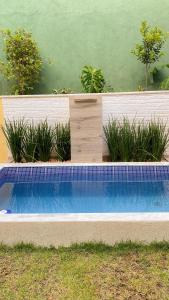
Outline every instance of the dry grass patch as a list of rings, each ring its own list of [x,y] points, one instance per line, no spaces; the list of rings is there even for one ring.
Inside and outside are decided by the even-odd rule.
[[[141,300],[139,299],[165,300],[169,299],[169,243],[152,244],[148,246],[138,244],[126,243],[112,247],[101,244],[93,244],[75,245],[69,248],[50,249],[44,248],[37,248],[31,245],[19,245],[12,248],[4,246],[0,246],[0,299],[5,300],[51,300],[68,299],[73,300],[80,299],[84,300],[107,299],[121,300],[126,299]]]

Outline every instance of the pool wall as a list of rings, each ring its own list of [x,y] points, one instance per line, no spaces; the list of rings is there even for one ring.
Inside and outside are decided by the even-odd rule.
[[[21,242],[28,243],[33,243],[37,245],[49,246],[52,245],[57,247],[60,246],[68,246],[74,243],[79,243],[92,241],[93,242],[103,242],[107,244],[112,245],[119,242],[131,240],[132,241],[140,241],[146,243],[157,241],[169,240],[169,214],[161,215],[155,214],[153,219],[150,215],[142,214],[139,219],[137,216],[131,215],[122,216],[115,214],[117,215],[102,216],[102,219],[97,216],[86,216],[84,217],[79,215],[73,216],[71,220],[63,216],[36,216],[32,217],[24,216],[11,217],[1,216],[0,225],[0,242],[11,245]]]
[[[37,245],[49,246],[52,245],[57,247],[60,246],[67,246],[73,243],[77,243],[93,241],[97,242],[101,241],[111,245],[118,242],[132,240],[146,242],[169,240],[169,213],[101,213],[99,214],[39,214],[35,215],[26,214],[18,215],[12,214],[0,216],[0,242],[10,245],[20,242],[29,243],[31,242]],[[165,176],[165,170],[169,167],[169,163],[154,163],[150,164],[144,163],[136,163],[134,164],[128,163],[119,164],[106,164],[94,165],[100,167],[104,166],[129,167],[139,166],[140,169],[143,166],[152,167],[161,166],[164,171],[163,173]],[[35,164],[27,164],[27,167],[39,167]],[[14,164],[13,167],[23,168],[21,165]],[[84,166],[83,164],[73,164],[70,166]],[[61,166],[57,164],[53,164],[54,167]],[[12,166],[11,165],[2,165],[7,167]],[[90,166],[92,165],[86,164],[85,166]],[[42,165],[46,166],[49,164],[44,164]]]

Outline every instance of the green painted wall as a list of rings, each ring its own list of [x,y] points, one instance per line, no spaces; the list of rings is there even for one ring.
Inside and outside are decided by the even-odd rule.
[[[43,59],[52,61],[52,65],[44,64],[43,77],[40,86],[36,91],[40,93],[51,93],[52,89],[59,87],[70,87],[75,91],[80,91],[81,87],[79,78],[81,69],[85,64],[91,64],[103,69],[106,78],[116,91],[123,91],[136,90],[139,84],[142,84],[144,73],[143,66],[131,55],[130,51],[138,40],[138,29],[142,20],[146,20],[153,25],[159,25],[165,30],[169,30],[169,0],[82,0],[43,0],[39,1],[35,0],[0,0],[0,27],[13,29],[20,28],[24,28],[32,32],[34,37],[38,43]],[[0,92],[6,94],[7,92],[7,85],[0,77]],[[169,42],[165,46],[167,54],[163,61],[169,62]]]

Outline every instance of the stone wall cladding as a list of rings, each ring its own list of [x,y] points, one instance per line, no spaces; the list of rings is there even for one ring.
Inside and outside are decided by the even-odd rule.
[[[69,97],[57,97],[45,96],[39,97],[33,96],[35,97],[20,97],[22,98],[16,97],[4,97],[3,100],[4,117],[9,120],[23,118],[27,121],[33,121],[35,124],[42,120],[47,119],[51,125],[57,122],[65,123],[69,121]]]
[[[155,92],[153,93],[139,93],[113,94],[109,97],[105,96],[102,97],[103,105],[103,122],[106,123],[110,117],[121,118],[126,115],[129,119],[132,119],[148,121],[153,118],[160,118],[166,122],[168,121],[169,117],[169,93],[163,92]]]

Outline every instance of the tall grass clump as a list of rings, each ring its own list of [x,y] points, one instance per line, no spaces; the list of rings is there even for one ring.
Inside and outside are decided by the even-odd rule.
[[[136,132],[136,125],[134,120],[131,124],[127,118],[124,118],[122,124],[119,124],[119,134],[118,138],[119,138],[118,142],[119,152],[119,157],[125,162],[133,160],[135,150]]]
[[[28,124],[26,128],[22,143],[23,144],[22,149],[22,153],[23,159],[27,162],[34,162],[38,159],[37,144],[37,130],[36,125],[35,127],[33,123],[32,124]]]
[[[169,140],[169,132],[166,127],[166,124],[165,124],[159,120],[151,120],[146,126],[145,124],[138,130],[142,133],[138,134],[136,147],[138,150],[138,154],[137,161],[140,157],[143,161],[160,161],[164,158],[164,154],[166,150]],[[142,142],[141,140],[140,136],[141,138],[142,136]]]
[[[46,162],[47,161],[50,159],[53,146],[53,140],[54,134],[53,129],[47,122],[47,120],[40,122],[37,126],[36,131],[37,129],[37,160]]]
[[[70,149],[71,149],[70,140],[70,127],[69,123],[64,125],[59,123],[55,125],[54,132],[54,143],[56,154],[57,159],[61,161],[65,161],[70,160],[71,156]]]
[[[151,121],[149,124],[149,130],[151,138],[149,144],[150,149],[153,154],[155,159],[157,160],[161,160],[167,148],[169,141],[169,132],[166,127],[166,124],[159,122],[161,121],[155,122],[156,121]]]
[[[137,124],[137,137],[135,143],[135,153],[134,160],[137,161],[148,161],[150,157],[149,146],[147,145],[148,135],[148,129],[147,125],[146,125],[142,122]],[[148,149],[148,153],[147,151]],[[152,159],[152,156],[151,157]]]
[[[2,130],[6,138],[8,145],[9,148],[12,154],[14,162],[21,162],[22,160],[22,144],[23,138],[25,134],[26,128],[26,124],[23,118],[19,120],[9,121],[5,121],[5,124],[2,128]]]
[[[108,124],[105,126],[104,127],[104,131],[110,155],[112,161],[118,161],[120,160],[119,145],[119,124],[117,120],[115,119],[111,119],[113,120],[109,120]]]
[[[112,161],[161,161],[164,157],[165,151],[167,147],[169,140],[169,132],[167,129],[165,124],[159,120],[152,120],[146,124],[143,122],[136,122],[135,120],[131,122],[125,117],[121,122],[115,119],[109,120],[108,124],[104,127],[104,131],[106,140],[109,150],[110,156]]]
[[[128,119],[124,118],[121,122],[115,119],[109,120],[108,124],[104,127],[104,132],[110,155],[112,161],[129,161],[133,160],[134,153],[135,149],[135,143],[136,137],[135,122],[130,123]]]
[[[51,157],[55,158],[58,160],[63,161],[70,160],[71,155],[70,152],[71,147],[70,142],[70,127],[69,123],[65,125],[59,123],[54,125],[54,127],[50,126],[46,120],[41,122],[36,125],[33,123],[26,123],[23,118],[22,120],[6,121],[2,129],[6,139],[14,161],[17,162],[24,162],[49,161]]]

